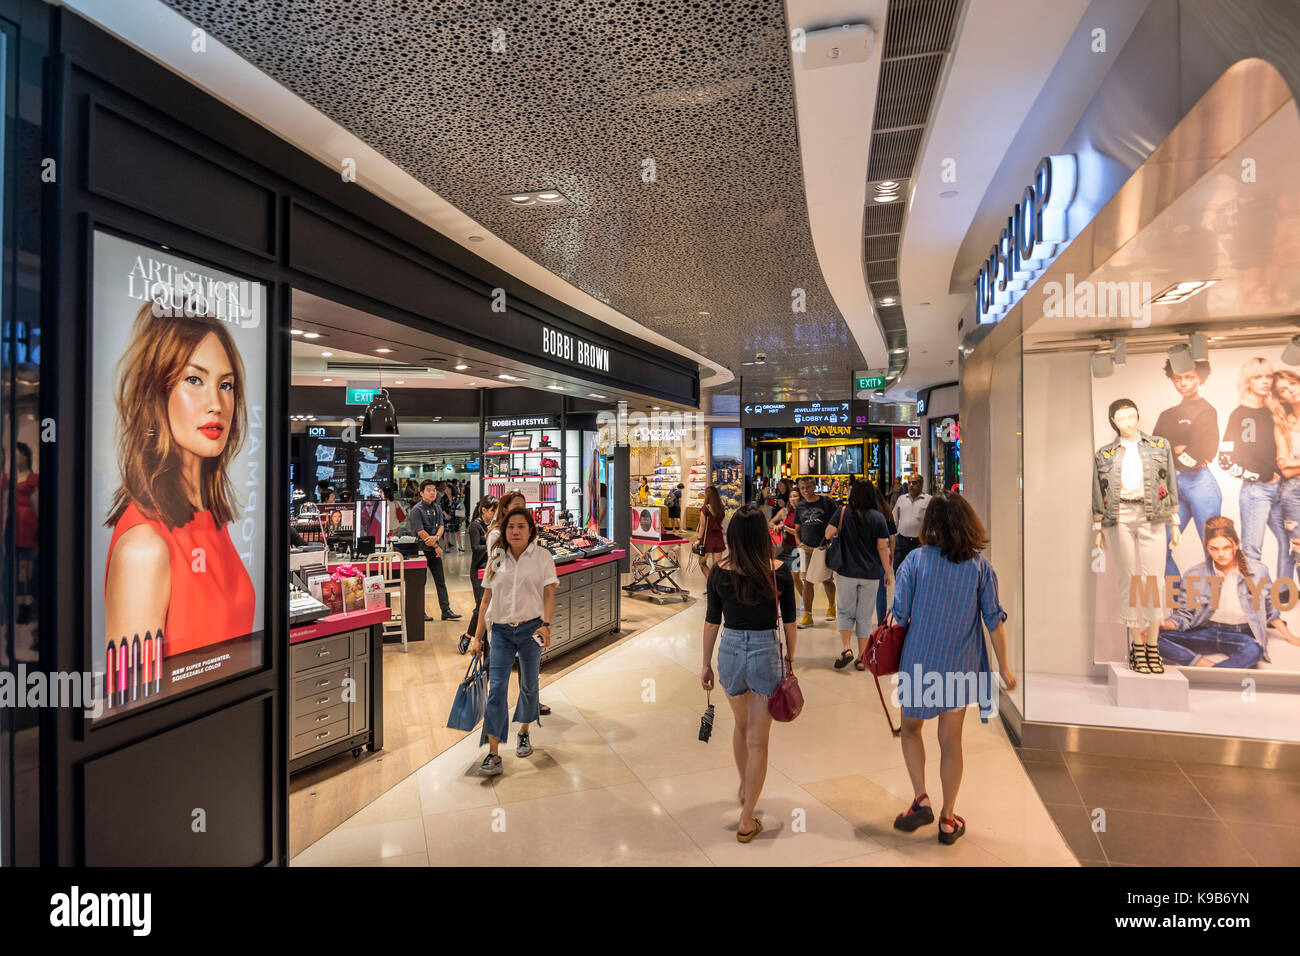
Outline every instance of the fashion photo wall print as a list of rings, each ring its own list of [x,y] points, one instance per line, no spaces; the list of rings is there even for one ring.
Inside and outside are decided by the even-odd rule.
[[[1109,377],[1094,382],[1093,519],[1098,532],[1093,566],[1097,583],[1094,649],[1096,661],[1123,661],[1133,641],[1154,643],[1164,665],[1270,670],[1300,674],[1300,590],[1296,584],[1296,559],[1300,551],[1300,371],[1283,364],[1279,347],[1212,349],[1202,361],[1186,358],[1176,367],[1165,353],[1132,356]]]
[[[89,453],[93,519],[91,541],[91,654],[93,671],[105,674],[105,704],[100,721],[264,666],[265,480],[266,286],[100,230],[93,237],[94,263],[90,329],[92,410]]]

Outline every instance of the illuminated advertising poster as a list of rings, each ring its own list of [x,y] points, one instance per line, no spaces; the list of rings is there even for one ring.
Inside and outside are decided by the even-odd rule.
[[[96,720],[112,718],[263,666],[266,550],[265,453],[266,287],[152,247],[96,231],[91,326],[91,380],[90,475],[92,492],[90,614],[92,668],[105,676],[105,702]]]
[[[1133,355],[1110,376],[1093,382],[1093,518],[1102,527],[1095,540],[1092,566],[1097,585],[1094,651],[1097,662],[1126,661],[1128,631],[1159,628],[1158,645],[1165,666],[1236,668],[1300,673],[1300,591],[1294,587],[1296,556],[1300,551],[1300,371],[1282,363],[1282,346],[1209,350],[1207,358],[1194,362],[1185,351],[1177,369],[1164,354]]]
[[[741,428],[713,428],[711,437],[712,445],[712,463],[711,482],[718,490],[725,509],[729,513],[744,503],[744,478],[742,457],[743,433]]]

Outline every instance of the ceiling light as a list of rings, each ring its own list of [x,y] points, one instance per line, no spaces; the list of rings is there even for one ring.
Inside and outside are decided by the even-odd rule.
[[[321,352],[321,357],[332,357],[334,353],[326,351]]]
[[[1216,283],[1217,279],[1177,282],[1156,295],[1151,301],[1152,304],[1176,304],[1182,302]]]
[[[504,197],[513,205],[521,207],[534,205],[539,203],[551,205],[558,205],[567,204],[568,200],[559,190],[552,188],[532,191],[522,191],[512,194],[508,194]]]
[[[593,393],[589,393],[588,397],[598,399],[605,399],[608,397],[601,394]]]
[[[378,353],[385,354],[391,353],[393,350],[389,348],[385,348],[381,347],[374,350]]]
[[[660,408],[659,406],[653,406],[652,409],[653,411],[657,411],[661,409]]]
[[[890,354],[903,354],[909,351],[905,348],[896,348],[890,350]]]
[[[538,199],[549,200],[553,200],[562,198],[560,193],[551,191],[537,193]]]
[[[484,241],[484,237],[479,235],[472,235],[467,238],[473,242],[480,242]]]
[[[888,306],[896,304],[897,298],[890,296],[892,297],[885,297],[880,300],[882,305]]]
[[[1189,346],[1184,344],[1170,348],[1167,353],[1171,372],[1175,374],[1184,374],[1194,371],[1195,365],[1191,355]]]
[[[1290,340],[1284,349],[1281,356],[1283,363],[1290,365],[1300,365],[1300,334]]]
[[[566,390],[566,387],[561,385],[555,384],[550,385],[546,387],[549,389],[554,390]]]
[[[398,385],[402,385],[405,384],[404,380],[395,380],[394,384]]]
[[[455,370],[461,371],[466,370],[470,368],[467,364],[458,364],[454,366]]]
[[[522,381],[526,379],[508,374],[503,373],[496,376],[500,379],[510,381]]]
[[[898,188],[898,182],[890,180],[883,181],[875,185],[876,191],[880,193],[891,192],[895,192]]]
[[[896,194],[884,194],[873,197],[875,202],[884,203],[893,202],[899,198]]]
[[[476,382],[472,381],[471,381],[467,383],[467,386],[472,386],[476,384]]]
[[[711,312],[705,311],[700,311],[699,310],[698,315],[703,316],[709,316]]]
[[[322,379],[323,382],[328,383],[333,381],[333,379],[328,377]]]
[[[304,334],[303,330],[297,329],[291,329],[291,335],[302,335]]]
[[[302,336],[306,339],[315,339],[321,337],[321,334],[316,332],[304,332]]]
[[[1111,355],[1099,352],[1091,354],[1091,369],[1093,377],[1098,378],[1103,378],[1108,377],[1113,374],[1114,368],[1114,363]]]
[[[510,197],[511,201],[520,204],[527,204],[533,201],[533,197],[526,195],[517,195]]]
[[[367,407],[363,415],[361,433],[361,437],[397,437],[399,433],[396,413],[387,389],[381,388],[379,392]]]
[[[946,190],[939,194],[941,198],[947,199],[956,197],[958,194],[958,190]]]

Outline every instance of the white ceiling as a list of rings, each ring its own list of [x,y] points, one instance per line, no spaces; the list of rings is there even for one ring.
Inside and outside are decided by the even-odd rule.
[[[1088,39],[1089,24],[1081,22],[1090,0],[970,0],[931,122],[908,205],[900,253],[900,290],[908,334],[908,368],[889,394],[893,397],[911,396],[920,388],[957,379],[957,321],[974,290],[950,292],[955,264],[968,232],[983,210],[991,210],[1004,222],[1034,173],[1038,159],[1055,151],[1071,130],[1126,34],[1111,28],[1111,54],[1087,60],[1066,48],[1072,37]],[[1057,103],[1040,105],[1032,120],[1026,120],[1061,61],[1070,53],[1070,82],[1062,85]],[[1023,157],[1023,175],[1004,184],[996,180],[1011,146]],[[955,160],[956,182],[943,180],[945,160]],[[998,237],[995,229],[983,245],[990,248]],[[1053,122],[1043,125],[1040,110]],[[940,193],[956,190],[955,195],[944,199]]]

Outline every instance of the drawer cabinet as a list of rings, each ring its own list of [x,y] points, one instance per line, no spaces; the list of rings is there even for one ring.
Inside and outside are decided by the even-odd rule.
[[[378,633],[380,624],[290,645],[290,658],[293,675],[293,697],[290,716],[291,728],[290,771],[296,771],[347,750],[367,746],[376,751],[382,746],[381,721],[374,713],[374,708],[381,705],[379,685],[381,663],[372,649],[382,647]]]
[[[560,575],[552,621],[552,645],[543,652],[542,659],[547,660],[593,638],[617,629],[620,610],[621,594],[617,558],[599,565]]]

